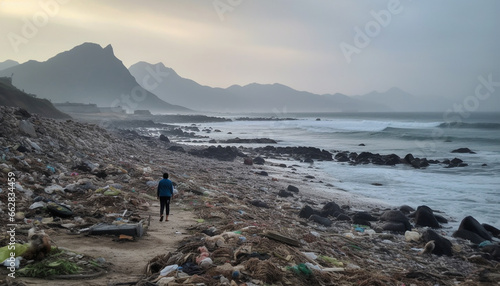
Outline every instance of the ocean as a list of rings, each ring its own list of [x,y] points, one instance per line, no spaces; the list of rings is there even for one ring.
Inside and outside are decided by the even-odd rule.
[[[425,205],[442,212],[452,222],[447,226],[456,228],[464,217],[470,215],[482,223],[487,223],[500,228],[500,113],[474,113],[465,118],[457,118],[461,121],[448,122],[442,113],[311,113],[293,114],[289,113],[280,116],[297,120],[263,121],[239,121],[197,124],[201,129],[208,128],[217,129],[222,132],[200,133],[216,140],[235,138],[270,138],[278,141],[277,146],[311,146],[327,150],[333,153],[340,151],[362,152],[366,151],[383,154],[396,154],[402,157],[409,153],[417,157],[440,160],[458,157],[469,165],[465,167],[447,168],[443,164],[434,165],[421,169],[415,169],[407,165],[381,166],[371,164],[354,166],[339,162],[314,162],[315,167],[332,179],[332,184],[348,192],[364,196],[396,207],[405,204],[415,207]],[[471,148],[476,154],[451,153],[451,151],[463,147]],[[247,117],[269,117],[273,114],[252,114]],[[247,147],[255,147],[260,145],[247,143]],[[234,118],[241,116],[227,115],[223,117]]]

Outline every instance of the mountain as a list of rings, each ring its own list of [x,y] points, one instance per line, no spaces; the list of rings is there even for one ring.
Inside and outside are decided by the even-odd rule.
[[[36,113],[42,116],[52,118],[60,119],[71,118],[66,114],[61,112],[54,107],[51,102],[45,99],[41,99],[37,98],[33,95],[26,94],[12,85],[11,78],[5,77],[0,77],[0,105],[11,106],[16,107],[20,107],[26,110],[31,113]]]
[[[388,110],[381,104],[368,103],[339,93],[333,95],[329,94],[321,95],[303,91],[298,91],[281,84],[260,84],[254,83],[243,86],[234,85],[225,89],[206,86],[201,85],[192,80],[181,77],[172,69],[167,67],[162,63],[152,64],[144,62],[140,62],[130,66],[129,71],[142,86],[157,95],[162,99],[169,102],[202,111],[223,112],[284,112],[325,112]],[[150,82],[154,74],[161,74],[165,76],[161,81]]]
[[[147,91],[139,85],[120,60],[115,57],[111,44],[104,48],[94,43],[85,43],[68,51],[63,52],[44,62],[30,61],[0,71],[0,76],[13,76],[13,83],[20,88],[30,93],[34,93],[53,102],[93,103],[105,107],[115,107],[120,106],[129,111],[140,109],[146,109],[156,112],[185,112],[190,110],[183,107],[170,104],[160,99],[155,95]]]
[[[3,62],[0,62],[0,71],[14,66],[18,65],[20,64],[16,61],[11,60],[7,60]]]

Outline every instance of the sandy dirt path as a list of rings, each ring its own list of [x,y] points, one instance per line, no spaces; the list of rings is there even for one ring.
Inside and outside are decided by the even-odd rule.
[[[174,202],[171,206],[171,215],[168,222],[159,222],[159,202],[154,202],[148,212],[141,213],[141,216],[146,218],[151,214],[151,223],[145,235],[133,242],[119,242],[113,241],[113,237],[109,236],[94,236],[72,235],[61,233],[53,233],[47,232],[56,246],[69,249],[75,252],[91,256],[95,258],[102,257],[108,262],[112,264],[108,272],[102,276],[95,279],[87,280],[46,280],[26,278],[16,278],[28,285],[53,285],[57,286],[70,285],[107,285],[118,283],[137,281],[143,276],[145,266],[149,260],[158,255],[177,250],[178,242],[187,236],[187,228],[196,223],[195,218],[192,212],[183,210],[181,205],[177,206]]]

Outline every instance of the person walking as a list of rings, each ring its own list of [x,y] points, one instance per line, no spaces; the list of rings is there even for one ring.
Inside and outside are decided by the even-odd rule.
[[[159,181],[157,192],[157,197],[160,201],[160,222],[162,222],[164,218],[163,214],[165,208],[165,221],[168,221],[168,218],[170,210],[170,203],[171,199],[173,196],[173,186],[172,181],[168,179],[169,175],[168,173],[164,173],[163,175],[163,179]]]

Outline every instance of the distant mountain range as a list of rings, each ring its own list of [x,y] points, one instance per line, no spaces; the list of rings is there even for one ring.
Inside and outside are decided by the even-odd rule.
[[[100,106],[111,107],[120,106],[127,110],[147,109],[158,112],[188,112],[187,108],[170,104],[160,99],[155,95],[147,91],[138,84],[120,60],[116,58],[110,45],[104,48],[96,44],[90,43],[85,43],[70,50],[59,54],[44,62],[31,61],[9,67],[0,71],[0,76],[13,76],[13,84],[27,92],[36,94],[40,97],[48,99],[55,103],[69,102],[80,103],[93,103]]]
[[[11,61],[0,63],[0,76],[13,76],[13,83],[20,88],[56,103],[72,102],[77,103],[93,103],[103,107],[120,106],[129,111],[140,109],[147,109],[153,112],[177,112],[177,113],[198,111],[219,112],[260,112],[264,113],[283,112],[332,112],[353,111],[368,112],[441,111],[450,106],[446,101],[438,98],[426,99],[412,95],[394,87],[385,92],[372,92],[364,95],[350,96],[338,93],[332,94],[317,94],[296,90],[281,84],[262,84],[254,83],[243,86],[235,85],[225,88],[215,88],[201,85],[194,81],[180,76],[172,69],[167,67],[162,63],[152,64],[144,62],[138,62],[127,69],[119,59],[115,57],[111,44],[104,48],[94,43],[85,43],[68,51],[63,52],[44,62],[30,61],[21,64]]]
[[[65,114],[58,110],[46,99],[42,99],[38,98],[34,95],[27,94],[18,89],[12,85],[10,78],[6,77],[0,77],[0,105],[17,107],[21,107],[31,113],[36,113],[42,116],[52,118],[63,119],[72,117]]]

